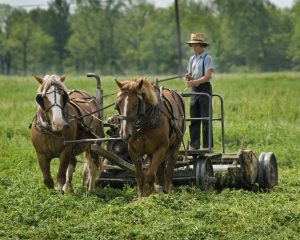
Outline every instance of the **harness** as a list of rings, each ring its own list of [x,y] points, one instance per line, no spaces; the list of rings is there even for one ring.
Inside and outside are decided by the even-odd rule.
[[[172,131],[175,131],[180,134],[178,135],[183,135],[183,132],[185,128],[185,125],[182,125],[182,127],[180,130],[178,127],[175,120],[179,120],[175,117],[174,113],[174,110],[171,103],[162,93],[163,89],[167,89],[169,90],[171,94],[173,99],[179,99],[180,101],[180,106],[182,106],[182,108],[179,107],[179,104],[177,104],[179,110],[182,118],[185,118],[185,106],[183,101],[181,97],[177,98],[176,95],[177,94],[176,92],[165,87],[160,87],[160,91],[161,93],[160,95],[163,100],[164,105],[168,112],[170,116],[169,119],[170,126],[172,127],[170,132],[170,136],[172,135]],[[179,133],[178,131],[179,129]]]
[[[56,106],[62,109],[62,111],[64,110],[65,106],[69,99],[67,92],[63,89],[57,84],[53,84],[54,88],[54,90],[46,93],[44,95],[40,94],[37,94],[36,99],[37,102],[41,107],[44,111],[46,113],[52,108],[55,106]],[[43,96],[51,94],[51,93],[55,93],[54,96],[54,103],[51,105],[46,109],[45,108],[44,102],[43,100]],[[59,93],[59,90],[63,92],[63,105],[61,105],[57,103],[56,94]]]
[[[119,115],[116,117],[120,120],[124,120],[130,122],[134,122],[134,125],[137,130],[138,133],[142,132],[143,130],[156,128],[159,127],[162,121],[162,116],[161,118],[162,112],[159,105],[158,104],[154,106],[148,107],[148,111],[146,111],[147,109],[146,104],[143,98],[142,94],[139,93],[133,90],[125,89],[124,89],[120,92],[130,95],[130,94],[137,95],[139,99],[138,106],[138,108],[136,116],[132,117],[123,115]],[[120,108],[118,104],[116,102],[115,109],[120,112]]]
[[[80,99],[71,99],[69,102],[69,104],[73,106],[76,110],[79,116],[77,117],[72,116],[77,122],[78,123],[80,128],[87,134],[89,134],[96,138],[101,138],[97,134],[92,131],[92,130],[87,124],[84,120],[84,116],[86,116],[85,112],[83,112],[81,107],[79,106],[77,102],[91,102],[95,100],[93,99],[92,99],[88,101],[84,101]]]
[[[143,99],[141,94],[133,90],[125,89],[120,92],[127,94],[134,94],[139,97],[138,110],[137,115],[133,117],[126,116],[122,115],[116,116],[120,120],[124,120],[130,122],[134,122],[134,125],[137,130],[137,133],[140,133],[148,129],[152,129],[160,127],[162,123],[162,115],[164,114],[169,120],[170,127],[169,138],[173,134],[174,130],[178,136],[178,137],[182,137],[182,133],[183,129],[179,131],[175,120],[179,120],[174,116],[174,110],[170,101],[163,95],[163,91],[164,87],[155,87],[156,92],[159,100],[158,104],[154,106],[148,107],[148,111],[146,111],[146,104]],[[117,103],[115,108],[120,114],[120,109]],[[168,114],[163,111],[163,105],[167,110]],[[173,96],[174,92],[170,90],[174,99],[176,98]],[[180,103],[184,106],[183,102]],[[184,108],[183,111],[184,113]]]
[[[29,125],[30,130],[31,128],[33,123],[35,123],[35,126],[38,131],[44,134],[47,134],[55,138],[60,139],[64,141],[65,141],[65,139],[62,134],[62,132],[53,132],[51,128],[51,125],[47,122],[43,122],[40,120],[39,119],[40,115],[38,111],[38,109],[32,121]]]
[[[62,88],[55,84],[52,85],[55,87],[54,91],[48,92],[45,95],[55,92],[56,93],[60,90],[63,91],[63,107],[57,103],[56,94],[54,96],[54,103],[45,110],[42,93],[37,95],[36,100],[40,106],[37,110],[35,115],[29,127],[31,129],[33,121],[36,127],[39,131],[43,133],[48,134],[54,137],[64,139],[61,135],[63,134],[59,132],[58,133],[52,132],[50,120],[46,114],[49,110],[55,106],[61,107],[63,113],[63,117],[68,125],[71,121],[76,120],[79,126],[86,134],[90,134],[94,137],[99,138],[100,136],[93,132],[93,131],[84,120],[84,117],[91,114],[84,112],[78,103],[93,103],[93,101],[98,109],[99,105],[98,102],[92,97],[84,97],[83,93],[77,90],[73,90],[68,93],[63,90]],[[67,104],[70,104],[77,112],[79,116],[74,116],[70,115],[68,111]],[[74,92],[80,93],[84,98],[73,98],[69,99],[69,95]]]
[[[57,138],[64,138],[58,135],[61,133],[54,133],[51,128],[51,125],[50,120],[47,114],[47,112],[55,106],[59,107],[62,111],[64,119],[68,126],[69,123],[68,114],[67,104],[69,101],[68,93],[58,84],[53,82],[52,86],[54,86],[54,90],[46,93],[44,94],[37,94],[36,98],[36,102],[38,103],[40,107],[36,110],[36,113],[33,119],[31,124],[29,126],[30,129],[34,121],[38,130],[43,133],[46,133],[53,136]],[[47,108],[45,108],[43,96],[48,95],[52,93],[56,93],[54,95],[54,103]],[[62,97],[63,95],[63,103],[62,105],[57,102],[56,94],[58,93],[59,95],[59,91],[63,92]]]

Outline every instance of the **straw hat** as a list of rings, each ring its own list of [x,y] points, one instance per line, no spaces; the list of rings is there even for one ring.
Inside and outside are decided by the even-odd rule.
[[[187,43],[191,48],[191,44],[202,44],[206,46],[210,45],[209,44],[209,43],[205,41],[204,36],[204,34],[202,33],[192,33],[189,41],[185,43]]]

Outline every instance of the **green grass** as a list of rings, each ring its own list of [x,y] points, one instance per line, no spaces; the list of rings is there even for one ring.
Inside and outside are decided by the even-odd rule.
[[[299,168],[300,152],[299,148],[300,138],[300,90],[299,73],[270,73],[266,74],[223,75],[215,74],[213,81],[213,90],[224,97],[225,107],[225,130],[226,152],[237,152],[239,148],[252,149],[258,156],[261,151],[273,151],[278,159],[280,183],[271,192],[255,193],[242,190],[232,190],[226,189],[221,192],[210,191],[204,192],[193,186],[183,186],[174,188],[169,195],[152,195],[138,201],[136,188],[126,186],[122,189],[105,188],[96,190],[95,194],[89,194],[81,186],[82,165],[78,164],[73,181],[75,193],[62,195],[54,191],[49,191],[44,187],[42,178],[30,140],[28,126],[34,114],[36,104],[34,100],[38,84],[32,77],[0,77],[0,235],[0,239],[300,239],[300,187]],[[76,88],[95,93],[95,81],[84,77],[75,77],[69,76],[65,83],[70,90]],[[102,77],[103,81],[104,95],[118,91],[111,76]],[[183,81],[179,79],[163,83],[167,86],[176,89],[180,92],[185,88]],[[220,125],[214,123],[214,135],[216,143],[216,151],[220,150]],[[58,159],[52,161],[52,174],[54,178],[58,168]],[[104,99],[104,105],[115,102],[115,95]],[[105,118],[115,113],[112,108],[105,112]],[[218,104],[215,100],[214,115],[218,114]],[[147,78],[152,81],[155,77]]]

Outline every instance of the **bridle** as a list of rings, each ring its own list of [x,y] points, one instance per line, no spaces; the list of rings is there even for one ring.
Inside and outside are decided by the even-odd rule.
[[[47,130],[47,132],[52,131],[51,129],[51,125],[50,120],[47,114],[47,112],[51,109],[56,106],[60,108],[62,110],[64,121],[65,119],[66,125],[70,124],[68,122],[67,116],[69,115],[67,110],[66,107],[67,103],[69,100],[68,94],[59,84],[55,83],[54,83],[50,86],[54,86],[54,90],[43,94],[39,93],[36,97],[36,101],[39,105],[43,111],[43,114],[45,118],[45,122],[48,126],[44,126],[40,121],[38,116],[42,117],[41,116],[38,110],[36,115],[37,121],[37,123],[40,127],[42,129],[45,131]],[[47,108],[45,108],[44,100],[43,97],[53,93],[54,93],[54,103]],[[63,99],[63,103],[62,104],[58,103],[56,95],[58,94],[62,95]],[[60,90],[62,93],[64,94],[60,94]]]
[[[139,99],[137,114],[136,116],[132,117],[127,116],[123,115],[119,115],[116,117],[120,120],[124,120],[130,122],[136,122],[140,117],[145,115],[146,111],[146,105],[143,99],[142,94],[139,93],[133,90],[125,89],[120,91],[128,95],[137,95],[137,96]],[[115,105],[115,109],[118,110],[119,113],[121,113],[120,108],[117,102]]]
[[[160,103],[152,107],[146,111],[146,104],[142,97],[142,94],[135,92],[137,91],[130,90],[124,89],[126,90],[121,90],[121,92],[129,94],[133,94],[137,95],[139,99],[137,115],[134,117],[132,117],[121,115],[115,117],[120,120],[124,120],[129,122],[133,122],[136,129],[137,133],[141,132],[145,129],[154,128],[158,127],[161,123],[162,119],[162,115],[163,111],[161,110]],[[118,104],[116,104],[116,110],[120,111]]]
[[[59,107],[63,111],[67,102],[69,101],[69,99],[68,95],[66,91],[56,84],[53,84],[54,88],[54,90],[49,92],[47,92],[44,94],[37,94],[36,99],[37,102],[41,107],[44,111],[46,113],[52,108],[55,106]],[[50,93],[54,93],[54,103],[47,108],[46,109],[44,103],[43,98],[46,95],[52,94]],[[57,102],[57,100],[56,95],[60,93],[58,92],[61,91],[63,92],[62,97],[63,95],[63,103],[62,105]]]

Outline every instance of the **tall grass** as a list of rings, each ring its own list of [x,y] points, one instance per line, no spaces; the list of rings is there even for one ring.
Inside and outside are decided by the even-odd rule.
[[[271,73],[267,74],[221,75],[215,74],[213,81],[213,90],[223,96],[225,104],[225,130],[226,152],[236,152],[240,148],[252,149],[258,154],[263,151],[273,151],[276,155],[279,165],[280,184],[271,191],[264,193],[255,193],[242,190],[224,190],[220,192],[209,191],[203,192],[193,186],[175,187],[169,195],[152,195],[141,200],[136,199],[136,188],[126,186],[122,189],[105,188],[96,190],[95,194],[88,194],[81,186],[81,177],[82,165],[78,164],[73,181],[75,192],[71,194],[61,195],[54,191],[47,190],[42,183],[42,178],[30,140],[28,126],[34,114],[36,104],[34,100],[38,84],[32,77],[0,77],[0,239],[300,239],[300,186],[299,169],[300,152],[299,148],[300,132],[299,108],[300,104],[300,86],[298,73]],[[69,76],[65,83],[69,89],[81,89],[95,94],[95,81],[84,77],[75,77]],[[104,95],[118,91],[112,77],[106,75],[103,79]],[[180,79],[163,83],[167,87],[176,89],[180,92],[184,90],[184,80]],[[220,150],[220,125],[214,122],[214,132],[216,144],[216,151]],[[56,158],[52,164],[52,174],[55,179],[58,163]],[[104,99],[104,105],[115,102],[115,95]],[[105,118],[115,113],[111,107],[105,113]],[[218,115],[218,102],[214,101],[214,115]],[[156,77],[148,76],[149,80],[154,81]]]

